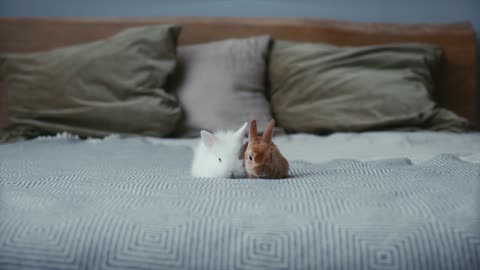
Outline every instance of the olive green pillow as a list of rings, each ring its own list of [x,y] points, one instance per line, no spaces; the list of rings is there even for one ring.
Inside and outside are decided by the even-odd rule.
[[[104,136],[112,133],[163,136],[170,134],[176,127],[181,118],[181,109],[175,96],[164,89],[168,75],[173,72],[176,65],[176,46],[181,27],[174,25],[156,25],[150,26],[129,28],[105,39],[83,44],[60,48],[45,52],[18,54],[13,53],[0,55],[1,63],[0,73],[4,88],[7,92],[7,120],[4,138],[15,139],[26,136],[30,137],[46,133],[69,132],[83,136]]]
[[[359,131],[404,128],[424,128],[436,130],[463,130],[468,127],[467,121],[451,112],[441,108],[430,98],[434,88],[434,75],[441,62],[442,51],[437,47],[426,44],[393,44],[357,47],[340,47],[319,43],[296,43],[288,41],[276,41],[272,48],[269,71],[271,87],[271,106],[280,126],[292,131],[317,133],[339,131]]]

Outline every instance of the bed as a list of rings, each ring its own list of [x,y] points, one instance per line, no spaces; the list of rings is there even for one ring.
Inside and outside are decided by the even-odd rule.
[[[165,137],[112,135],[87,138],[70,132],[44,135],[29,140],[0,144],[0,269],[476,269],[480,269],[480,137],[479,131],[457,132],[422,130],[382,130],[359,132],[334,132],[326,136],[304,132],[280,132],[272,139],[290,162],[290,178],[277,180],[252,179],[191,178],[192,148],[200,141],[198,137]],[[327,42],[337,45],[365,45],[395,42],[427,42],[436,44],[444,50],[445,60],[439,71],[438,88],[434,98],[442,106],[475,123],[475,39],[470,23],[426,25],[377,24],[298,19],[202,18],[92,19],[2,19],[0,23],[0,51],[25,53],[55,48],[100,39],[130,26],[177,23],[183,26],[179,44],[194,44],[226,38],[239,38],[269,33],[272,37],[304,42]]]

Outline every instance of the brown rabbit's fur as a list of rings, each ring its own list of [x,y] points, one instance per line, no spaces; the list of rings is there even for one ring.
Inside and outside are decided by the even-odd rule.
[[[280,152],[276,145],[272,141],[272,133],[275,121],[272,119],[262,136],[257,136],[256,120],[252,120],[250,124],[249,137],[247,148],[244,157],[246,174],[250,178],[288,178],[288,174],[289,166],[288,162]],[[252,159],[250,161],[250,154]]]

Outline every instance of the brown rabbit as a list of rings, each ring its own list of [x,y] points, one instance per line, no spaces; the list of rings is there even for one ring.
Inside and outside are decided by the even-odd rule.
[[[245,153],[245,168],[248,178],[287,178],[288,176],[289,165],[287,160],[286,160],[272,141],[272,132],[275,122],[272,118],[267,128],[261,137],[257,135],[256,120],[252,120],[250,124],[248,144]]]

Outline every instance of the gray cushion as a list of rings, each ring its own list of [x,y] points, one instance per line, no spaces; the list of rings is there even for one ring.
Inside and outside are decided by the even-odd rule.
[[[269,104],[265,96],[266,59],[270,40],[270,36],[257,36],[243,39],[229,39],[207,43],[184,46],[180,46],[178,52],[179,65],[178,76],[173,80],[176,84],[174,87],[177,91],[180,102],[185,112],[185,117],[183,123],[178,131],[179,136],[198,136],[201,129],[213,131],[224,129],[238,129],[244,123],[252,119],[257,119],[260,131],[264,130],[272,116]]]

